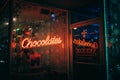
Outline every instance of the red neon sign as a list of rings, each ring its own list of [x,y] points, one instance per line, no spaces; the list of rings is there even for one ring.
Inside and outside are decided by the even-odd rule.
[[[89,47],[94,48],[98,48],[98,46],[97,42],[92,42],[94,43],[88,42],[87,43],[84,39],[82,40],[78,39],[80,40],[74,39],[73,43],[79,45]]]
[[[86,48],[88,49],[84,48],[75,48],[76,54],[78,56],[95,56],[96,54],[96,49],[92,48]]]
[[[21,46],[23,48],[33,48],[38,47],[51,45],[60,44],[62,41],[60,37],[53,36],[55,37],[50,38],[50,36],[47,36],[46,39],[42,40],[33,40],[30,38],[26,38],[22,41]]]

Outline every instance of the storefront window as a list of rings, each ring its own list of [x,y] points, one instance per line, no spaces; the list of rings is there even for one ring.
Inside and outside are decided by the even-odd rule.
[[[12,47],[11,58],[11,68],[13,74],[16,73],[42,73],[42,77],[41,75],[42,78],[44,73],[45,74],[44,77],[45,78],[50,78],[51,76],[55,78],[62,79],[66,80],[67,76],[67,60],[68,52],[67,48],[68,42],[68,35],[67,31],[68,27],[67,20],[67,12],[66,10],[50,7],[41,6],[38,4],[27,2],[23,0],[23,2],[18,2],[20,1],[16,0],[14,2],[14,12],[13,21],[12,38],[11,49]],[[48,76],[46,77],[45,76],[46,74]],[[55,76],[58,75],[57,77]]]

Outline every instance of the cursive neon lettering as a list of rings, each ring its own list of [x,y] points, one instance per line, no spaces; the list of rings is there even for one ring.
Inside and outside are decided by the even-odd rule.
[[[75,39],[74,38],[73,43],[78,45],[83,46],[94,48],[98,48],[98,44],[96,42],[90,43],[92,42],[87,42],[84,40],[82,40],[78,39],[80,40]]]
[[[26,38],[22,41],[21,46],[23,48],[31,48],[38,47],[51,45],[60,44],[62,41],[60,37],[53,36],[55,37],[51,38],[49,37],[51,36],[47,36],[45,40],[34,40],[34,41],[29,38]]]

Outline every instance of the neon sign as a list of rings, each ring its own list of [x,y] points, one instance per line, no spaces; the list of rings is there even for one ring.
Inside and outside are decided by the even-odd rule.
[[[85,39],[81,40],[80,39],[77,40],[77,39],[74,39],[73,42],[75,44],[80,46],[85,46],[83,48],[79,48],[77,47],[75,48],[76,54],[77,56],[95,56],[96,55],[96,50],[97,50],[98,46],[97,42],[93,42],[93,43],[92,42],[86,42]],[[86,48],[85,48],[86,47]]]
[[[92,42],[94,43],[88,42],[87,43],[84,39],[82,40],[78,39],[80,40],[75,39],[74,38],[73,43],[78,45],[83,46],[94,48],[98,48],[98,46],[97,42]]]
[[[96,49],[92,48],[86,48],[88,49],[84,48],[75,48],[76,54],[78,56],[95,56],[96,54]]]
[[[26,38],[22,41],[21,46],[23,48],[33,48],[38,47],[51,45],[60,44],[62,41],[60,37],[53,36],[55,37],[50,38],[49,34],[46,38],[47,39],[41,40],[33,40],[30,38]]]

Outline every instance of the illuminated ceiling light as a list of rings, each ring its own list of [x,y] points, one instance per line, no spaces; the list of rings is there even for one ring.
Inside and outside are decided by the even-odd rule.
[[[5,63],[5,61],[4,60],[0,60],[0,63]]]
[[[75,30],[78,28],[73,28]]]
[[[5,22],[4,25],[7,25],[5,26],[9,25],[9,22]]]
[[[54,19],[55,15],[54,12],[51,12],[51,17],[53,17]]]
[[[13,22],[16,22],[17,20],[18,19],[14,17],[13,20]]]
[[[54,21],[56,20],[56,16],[53,10],[50,15],[50,16],[53,22]]]

